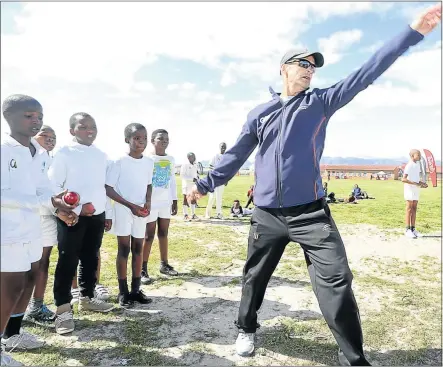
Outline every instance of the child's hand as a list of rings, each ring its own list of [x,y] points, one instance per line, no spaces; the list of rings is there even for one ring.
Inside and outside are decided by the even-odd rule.
[[[176,215],[178,211],[177,200],[174,200],[171,207],[171,215],[175,216]]]
[[[76,213],[72,212],[65,211],[63,210],[59,210],[57,213],[57,217],[64,222],[68,226],[73,226],[77,224],[79,218],[78,217]]]
[[[52,196],[51,201],[53,206],[58,209],[61,210],[66,211],[70,211],[76,208],[79,204],[77,203],[72,205],[68,204],[63,200],[63,196],[69,191],[65,190],[56,195]]]
[[[96,209],[95,208],[92,204],[93,203],[86,203],[82,205],[82,209],[80,215],[83,216],[91,216],[95,213]]]
[[[133,215],[140,217],[144,217],[144,208],[134,204],[134,205],[131,206],[130,209]]]
[[[105,219],[105,231],[108,232],[112,227],[112,219]]]

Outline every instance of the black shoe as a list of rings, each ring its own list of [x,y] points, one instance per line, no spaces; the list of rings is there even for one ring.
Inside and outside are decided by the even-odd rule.
[[[160,273],[171,276],[178,276],[179,274],[173,267],[168,264],[162,264],[160,268]]]
[[[130,297],[130,294],[128,293],[120,293],[118,296],[118,302],[120,306],[120,307],[125,308],[130,307],[132,304],[133,303]]]
[[[149,276],[147,271],[142,270],[141,275],[141,283],[145,285],[151,284],[153,281]]]
[[[152,302],[152,299],[147,297],[140,289],[138,292],[130,294],[130,298],[132,302],[137,302],[141,304],[148,304]]]

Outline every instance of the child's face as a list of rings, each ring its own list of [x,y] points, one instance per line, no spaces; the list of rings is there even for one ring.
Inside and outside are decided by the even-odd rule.
[[[417,162],[421,160],[421,153],[419,152],[414,152],[411,156],[412,160],[415,162]]]
[[[126,141],[129,145],[131,151],[134,152],[139,153],[139,154],[143,153],[147,145],[147,133],[146,129],[140,129],[133,133],[133,134],[130,139]]]
[[[169,137],[167,133],[157,133],[157,134],[154,139],[151,140],[151,141],[154,146],[156,153],[164,153],[167,148],[169,144]]]
[[[47,130],[42,130],[37,134],[35,138],[40,145],[48,152],[52,151],[55,147],[56,143],[56,135],[54,131],[49,129],[45,129]]]
[[[39,132],[41,127],[43,123],[43,115],[42,106],[36,101],[34,102],[30,102],[24,103],[22,107],[16,111],[7,114],[5,117],[10,127],[12,133],[16,133],[29,138],[33,137]]]
[[[94,119],[90,117],[79,117],[74,128],[70,130],[70,134],[74,136],[79,144],[87,145],[91,145],[95,140],[97,135],[97,127]]]
[[[196,159],[195,155],[191,153],[191,154],[188,155],[188,159],[191,164],[195,164],[194,163]]]
[[[234,207],[237,208],[239,207],[239,202],[237,201],[234,202]]]

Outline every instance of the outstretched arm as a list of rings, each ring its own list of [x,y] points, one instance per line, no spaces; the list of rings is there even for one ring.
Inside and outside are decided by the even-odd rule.
[[[255,149],[258,144],[256,118],[248,117],[248,121],[244,125],[242,131],[237,139],[236,143],[228,150],[224,153],[220,162],[208,173],[207,177],[197,180],[196,184],[199,193],[204,195],[209,192],[213,192],[216,187],[221,186],[228,182],[235,175]]]
[[[320,90],[320,96],[323,100],[325,107],[325,114],[328,119],[338,110],[347,104],[360,92],[364,90],[378,78],[403,54],[411,47],[415,45],[422,40],[424,36],[435,28],[441,19],[441,3],[432,7],[422,14],[409,26],[401,33],[381,47],[363,66],[341,81],[329,88]]]

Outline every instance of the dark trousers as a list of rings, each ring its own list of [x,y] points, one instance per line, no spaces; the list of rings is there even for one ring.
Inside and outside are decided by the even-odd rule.
[[[58,236],[58,249],[59,255],[54,278],[54,300],[57,307],[71,302],[72,298],[71,293],[71,286],[78,264],[80,269],[78,273],[80,294],[85,297],[93,298],[96,281],[96,273],[98,265],[98,257],[104,232],[105,213],[89,217],[80,216],[77,224],[71,227],[67,226],[64,222],[57,218]]]
[[[275,209],[256,208],[253,212],[248,242],[248,254],[243,274],[243,288],[237,324],[238,328],[247,333],[254,333],[257,328],[257,312],[262,304],[268,283],[283,254],[286,245],[292,241],[300,244],[304,252],[313,289],[318,300],[321,311],[341,350],[351,365],[369,365],[363,354],[363,339],[359,313],[351,286],[353,277],[349,267],[343,242],[325,200],[322,199],[309,204],[287,208]]]
[[[251,203],[254,204],[253,199],[253,195],[250,195],[247,202],[246,207],[247,208]]]

